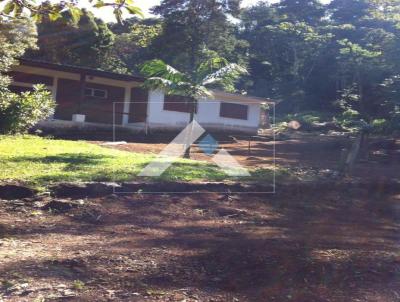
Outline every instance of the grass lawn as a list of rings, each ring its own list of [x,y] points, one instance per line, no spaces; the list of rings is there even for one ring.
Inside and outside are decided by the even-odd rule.
[[[66,181],[127,181],[138,180],[137,174],[153,159],[154,155],[121,151],[102,147],[82,141],[71,141],[41,138],[41,137],[27,135],[25,136],[0,136],[0,180],[10,180],[21,181],[36,187],[45,187],[52,183]],[[229,178],[218,167],[206,162],[183,159],[179,159],[158,179],[165,180],[174,180],[191,181],[196,180],[221,181]],[[271,179],[273,172],[269,170],[255,170],[249,180],[260,179],[266,180]]]

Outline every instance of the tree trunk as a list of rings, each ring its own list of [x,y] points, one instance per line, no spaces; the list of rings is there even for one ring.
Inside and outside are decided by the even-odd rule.
[[[190,158],[191,146],[191,141],[193,130],[193,125],[194,117],[196,110],[197,106],[197,102],[195,99],[191,99],[192,104],[190,113],[189,122],[190,128],[187,136],[186,141],[185,149],[184,158]]]
[[[360,150],[364,144],[368,143],[367,140],[367,131],[363,129],[361,131],[352,145],[350,150],[347,156],[343,169],[344,174],[348,176],[352,174],[355,165],[357,160],[358,159],[360,154]]]

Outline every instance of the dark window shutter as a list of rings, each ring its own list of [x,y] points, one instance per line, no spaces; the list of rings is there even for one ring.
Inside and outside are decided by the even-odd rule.
[[[223,117],[237,119],[247,120],[248,118],[248,106],[246,105],[237,104],[233,103],[229,103],[221,102],[220,109],[220,116]]]
[[[190,98],[182,96],[176,95],[165,95],[163,109],[169,111],[174,111],[179,112],[188,113],[192,112],[193,104],[193,103]]]

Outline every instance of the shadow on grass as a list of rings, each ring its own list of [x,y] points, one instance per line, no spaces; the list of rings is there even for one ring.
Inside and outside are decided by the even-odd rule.
[[[31,170],[23,175],[25,181],[41,186],[46,186],[50,183],[70,181],[114,181],[118,182],[141,181],[208,181],[212,182],[233,181],[243,182],[252,181],[260,181],[272,183],[275,171],[267,169],[257,169],[251,172],[251,177],[230,177],[222,170],[215,165],[207,162],[177,160],[171,166],[158,177],[138,177],[139,172],[150,162],[151,158],[141,158],[127,157],[126,160],[109,155],[82,153],[61,153],[63,154],[44,156],[18,156],[7,160],[7,161],[16,163],[23,168],[26,166]],[[37,168],[33,167],[29,168],[30,163],[39,164]]]
[[[66,181],[110,181],[114,180],[114,174],[117,174],[118,168],[114,163],[114,159],[118,162],[118,158],[109,155],[81,153],[61,153],[63,154],[44,156],[18,156],[11,159],[7,159],[7,161],[17,163],[19,168],[23,169],[27,167],[23,174],[24,181],[40,187],[48,185],[50,183]],[[30,167],[31,163],[40,165],[34,168]]]

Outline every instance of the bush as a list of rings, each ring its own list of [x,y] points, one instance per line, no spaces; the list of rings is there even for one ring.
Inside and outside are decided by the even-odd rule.
[[[386,132],[389,127],[390,127],[390,123],[388,120],[384,119],[376,119],[371,122],[372,127],[372,131],[378,133],[382,133]]]
[[[289,121],[295,120],[308,124],[316,123],[331,120],[331,115],[325,112],[311,111],[301,111],[303,112],[299,112],[292,114],[288,114],[282,117],[282,121],[291,122]]]
[[[50,92],[42,85],[36,85],[33,92],[26,92],[19,94],[13,93],[7,90],[0,91],[0,133],[7,134],[25,133],[26,132],[39,121],[45,119],[54,113],[55,103],[52,98]]]
[[[300,112],[292,114],[287,114],[283,116],[276,117],[276,127],[284,129],[288,127],[288,123],[292,121],[298,121],[301,125],[302,129],[305,129],[312,128],[315,123],[330,121],[332,120],[332,117],[328,114],[324,112],[310,111],[302,111],[304,112]]]
[[[343,119],[348,120],[355,121],[360,119],[360,113],[358,111],[348,108],[342,114]]]
[[[400,131],[400,115],[395,115],[390,118],[386,119],[377,119],[373,120],[371,124],[372,128],[372,132],[376,134],[390,134],[394,132],[395,131]]]
[[[343,112],[335,117],[334,118],[334,122],[341,127],[346,130],[352,132],[358,132],[367,125],[365,121],[362,118],[360,113],[356,110],[350,108],[346,108]]]

